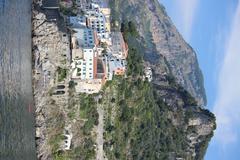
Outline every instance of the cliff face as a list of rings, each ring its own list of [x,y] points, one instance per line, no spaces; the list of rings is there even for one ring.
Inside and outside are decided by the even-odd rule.
[[[131,0],[125,1],[121,0],[115,3],[116,11],[115,16],[119,15],[120,19],[124,20],[126,19],[134,21],[137,25],[139,33],[144,39],[145,47],[146,51],[144,55],[146,61],[148,61],[153,67],[156,74],[161,74],[162,70],[160,70],[156,67],[159,62],[161,58],[160,54],[165,57],[168,63],[168,67],[177,80],[185,89],[191,93],[191,95],[197,99],[199,105],[206,105],[206,97],[203,82],[203,77],[198,65],[196,54],[192,48],[186,43],[175,27],[166,13],[163,6],[161,6],[157,0]],[[113,0],[111,3],[114,4]]]
[[[216,126],[215,121],[215,116],[207,110],[202,108],[206,103],[206,97],[203,82],[203,77],[197,61],[196,53],[194,51],[184,40],[170,20],[165,11],[163,6],[161,6],[157,0],[131,0],[127,1],[123,0],[110,1],[110,5],[112,9],[112,16],[115,26],[120,28],[120,23],[131,21],[135,23],[140,36],[139,43],[142,47],[141,53],[144,58],[144,65],[149,66],[153,69],[153,90],[158,107],[159,105],[159,100],[164,102],[166,108],[165,112],[161,110],[158,116],[164,114],[170,123],[167,128],[175,128],[171,131],[181,134],[182,142],[169,132],[165,140],[179,145],[173,149],[171,145],[167,146],[167,150],[162,151],[161,146],[159,150],[155,150],[157,159],[163,158],[157,156],[157,152],[160,150],[159,156],[166,154],[165,158],[170,159],[182,158],[187,159],[203,159],[208,143],[213,135],[213,132]],[[158,134],[155,143],[158,138],[162,140],[164,134]],[[147,158],[147,154],[141,157]],[[142,147],[140,150],[145,151]],[[163,126],[160,130],[164,129]]]

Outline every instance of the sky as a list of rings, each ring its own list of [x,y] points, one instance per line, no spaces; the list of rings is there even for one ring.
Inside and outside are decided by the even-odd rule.
[[[206,93],[208,100],[208,104],[206,107],[216,114],[217,122],[217,129],[207,151],[205,158],[205,160],[239,160],[240,154],[240,0],[159,0],[165,7],[173,22],[185,39],[194,49],[197,53],[199,63],[204,75]]]

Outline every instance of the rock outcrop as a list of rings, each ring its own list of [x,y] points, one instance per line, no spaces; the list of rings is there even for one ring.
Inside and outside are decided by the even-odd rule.
[[[168,159],[174,159],[178,158],[189,159],[202,159],[204,155],[210,140],[216,127],[215,120],[215,116],[207,110],[203,109],[203,106],[207,103],[203,81],[203,77],[199,67],[196,54],[189,44],[186,43],[173,24],[165,11],[164,7],[156,0],[116,0],[114,1],[109,1],[112,11],[114,24],[120,28],[120,24],[126,22],[131,21],[135,23],[140,36],[139,42],[143,47],[144,64],[153,69],[153,84],[156,96],[155,98],[163,100],[168,107],[168,117],[171,122],[177,129],[179,131],[184,133],[182,138],[187,141],[187,145],[184,147],[180,147],[184,154],[179,154],[177,150],[168,155]]]
[[[179,33],[175,27],[166,13],[164,7],[160,5],[157,0],[129,0],[127,1],[121,0],[114,4],[118,7],[115,14],[119,15],[120,19],[125,20],[131,20],[135,22],[139,32],[143,38],[144,43],[146,47],[146,51],[144,55],[146,61],[148,61],[152,66],[157,74],[162,72],[162,70],[159,70],[158,65],[161,58],[161,55],[166,58],[168,67],[170,71],[175,77],[178,82],[197,99],[199,105],[203,106],[206,105],[206,98],[202,74],[199,68],[196,54],[189,44],[188,45]],[[109,3],[114,3],[114,1]]]
[[[67,122],[66,114],[65,110],[69,100],[68,95],[68,80],[58,81],[58,68],[67,68],[68,64],[68,59],[70,52],[70,44],[69,39],[66,33],[60,30],[56,20],[48,19],[47,15],[47,11],[41,7],[43,1],[34,1],[33,6],[32,27],[32,49],[34,66],[33,67],[33,81],[34,97],[36,109],[36,135],[37,155],[38,159],[53,159],[53,149],[50,143],[58,145],[59,137],[64,133],[65,122]],[[65,87],[61,91],[66,94],[57,94],[58,90],[57,88],[58,84]]]

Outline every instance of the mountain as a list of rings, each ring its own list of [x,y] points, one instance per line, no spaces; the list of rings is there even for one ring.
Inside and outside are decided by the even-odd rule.
[[[175,77],[178,83],[182,85],[191,95],[197,99],[199,105],[206,105],[207,101],[203,81],[203,76],[198,64],[197,58],[196,54],[190,45],[186,43],[175,27],[170,19],[167,14],[163,6],[156,0],[150,0],[142,1],[144,0],[134,1],[136,0],[123,1],[111,1],[112,4],[115,3],[116,10],[114,14],[122,20],[126,20],[125,19],[134,21],[138,27],[138,31],[143,38],[146,46],[146,53],[144,54],[145,60],[154,65],[158,64],[161,55],[165,57],[168,63],[168,67],[170,71]],[[156,69],[155,72],[158,74],[160,70]]]
[[[159,116],[165,117],[169,124],[155,132],[160,132],[154,136],[157,139],[146,140],[144,137],[142,142],[136,146],[140,147],[140,144],[148,144],[149,152],[147,155],[138,157],[139,158],[147,159],[150,154],[153,159],[163,159],[161,158],[156,158],[157,155],[167,155],[168,159],[182,158],[187,159],[203,159],[208,143],[213,135],[213,131],[216,127],[215,120],[215,116],[207,110],[202,108],[207,103],[203,81],[203,76],[199,67],[196,54],[190,45],[186,43],[173,24],[167,14],[163,6],[156,0],[131,0],[127,1],[121,0],[109,1],[112,9],[112,17],[116,28],[118,29],[124,27],[119,24],[129,22],[134,23],[139,34],[138,42],[141,47],[139,51],[144,58],[144,65],[153,68],[153,79],[152,83],[156,104],[160,107],[163,101],[165,105],[165,111],[160,111],[158,114],[156,110],[151,113],[155,116],[156,126],[162,120],[157,120]],[[163,146],[164,144],[157,142],[166,140],[169,146],[167,147],[166,152],[161,152],[161,147],[157,148],[156,146]],[[150,131],[149,135],[154,135],[153,130],[147,129],[146,134]],[[146,151],[146,148],[142,146],[137,152]],[[176,138],[171,131],[173,132],[179,133],[180,137]],[[135,44],[133,44],[131,39],[128,41],[133,48]],[[179,146],[171,146],[171,143],[175,145],[179,143]],[[149,108],[145,106],[147,110],[151,112]],[[157,102],[160,98],[160,104]],[[165,134],[161,132],[166,130]],[[165,140],[163,135],[165,135]]]

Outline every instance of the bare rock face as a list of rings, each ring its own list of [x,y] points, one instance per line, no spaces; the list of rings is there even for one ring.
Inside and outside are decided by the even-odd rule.
[[[132,0],[126,1],[120,0],[117,5],[121,6],[118,11],[122,20],[127,19],[132,20],[137,23],[138,29],[145,42],[146,48],[145,60],[151,63],[156,73],[162,73],[157,66],[161,60],[161,55],[166,58],[168,67],[170,71],[175,77],[178,83],[182,85],[191,95],[197,99],[199,105],[203,106],[206,105],[206,98],[204,86],[202,73],[199,67],[197,59],[196,54],[192,48],[185,41],[179,33],[167,15],[163,6],[161,6],[157,0]]]
[[[33,2],[32,29],[32,50],[34,66],[33,67],[33,80],[34,98],[36,109],[35,113],[36,125],[36,132],[37,158],[44,160],[53,159],[53,148],[51,145],[57,144],[57,140],[53,139],[60,135],[64,133],[64,125],[62,121],[67,121],[64,114],[66,109],[64,108],[68,102],[68,94],[61,96],[51,96],[56,92],[55,89],[58,84],[67,86],[68,81],[67,80],[59,82],[56,80],[56,76],[58,67],[64,68],[68,65],[67,60],[68,55],[70,51],[69,45],[69,41],[67,36],[65,32],[60,31],[59,27],[56,22],[48,19],[46,15],[46,11],[42,7],[42,0],[37,0]],[[67,87],[65,87],[65,93],[67,93]]]
[[[186,43],[173,24],[165,11],[164,7],[156,0],[116,0],[110,3],[111,7],[114,8],[113,13],[115,20],[120,22],[129,21],[133,21],[136,25],[142,39],[141,42],[145,49],[144,54],[145,65],[150,66],[153,70],[153,80],[152,82],[158,97],[162,99],[169,107],[168,117],[173,125],[182,129],[186,137],[182,137],[187,141],[187,146],[182,149],[187,155],[179,157],[174,151],[170,159],[182,158],[185,159],[202,159],[204,155],[210,140],[216,127],[215,116],[207,110],[201,108],[207,103],[203,81],[203,76],[198,64],[197,57],[195,52],[190,45]]]

